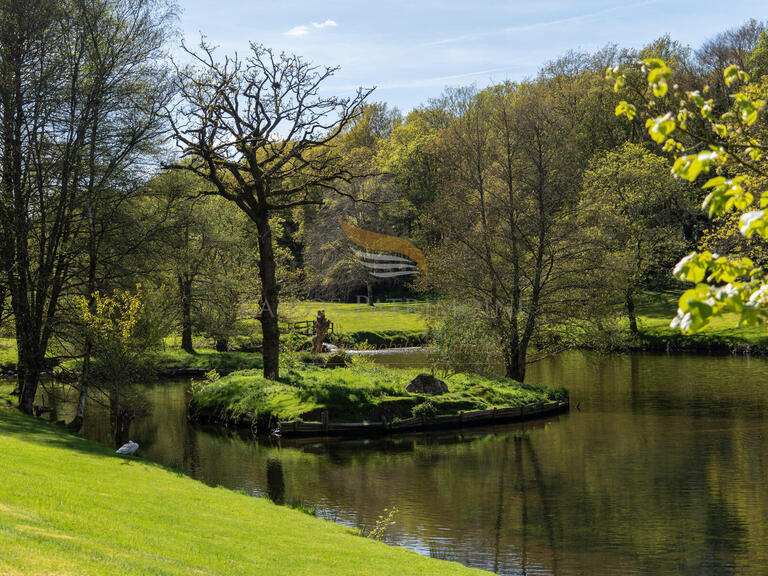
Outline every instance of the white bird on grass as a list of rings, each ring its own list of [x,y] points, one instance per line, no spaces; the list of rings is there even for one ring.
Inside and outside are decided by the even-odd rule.
[[[120,447],[116,452],[117,454],[126,455],[132,455],[139,449],[139,444],[135,442],[129,440],[129,441]]]

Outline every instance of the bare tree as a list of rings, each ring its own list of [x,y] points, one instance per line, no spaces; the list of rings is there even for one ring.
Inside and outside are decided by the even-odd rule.
[[[196,65],[178,70],[177,80],[180,102],[168,115],[182,157],[171,168],[191,171],[204,179],[212,187],[204,194],[216,194],[235,202],[256,224],[258,233],[259,267],[262,294],[260,318],[263,336],[264,376],[273,379],[279,377],[279,329],[278,320],[279,286],[276,279],[276,264],[270,217],[277,212],[304,205],[321,204],[324,191],[338,191],[335,183],[352,180],[353,175],[343,162],[334,141],[360,113],[362,103],[372,90],[360,89],[347,98],[321,96],[322,86],[338,69],[314,66],[297,56],[277,53],[254,43],[247,57],[241,60],[237,55],[217,61],[213,48],[203,41],[199,51],[188,50]]]

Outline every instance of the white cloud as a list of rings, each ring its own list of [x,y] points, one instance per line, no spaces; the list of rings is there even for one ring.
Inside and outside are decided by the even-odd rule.
[[[325,28],[336,27],[337,23],[333,20],[327,19],[322,22],[314,22],[310,25],[299,25],[292,28],[283,34],[289,36],[305,36],[309,34],[312,29],[320,30]]]
[[[305,25],[300,25],[292,28],[284,34],[290,36],[303,36],[309,34],[309,27]]]
[[[312,22],[312,26],[317,29],[320,29],[328,27],[336,27],[337,23],[334,21],[330,19],[326,19],[324,22],[320,23]]]

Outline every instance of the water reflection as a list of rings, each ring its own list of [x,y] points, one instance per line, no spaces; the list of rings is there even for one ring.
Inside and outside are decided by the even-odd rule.
[[[401,510],[387,539],[426,554],[508,574],[692,574],[768,574],[768,449],[764,440],[768,430],[768,362],[762,359],[572,354],[550,359],[530,369],[529,380],[567,386],[582,409],[544,422],[369,440],[320,442],[316,440],[259,442],[190,425],[186,417],[187,390],[185,383],[163,383],[144,389],[152,414],[133,422],[130,433],[147,458],[181,469],[211,485],[223,485],[280,502],[301,501],[316,508],[320,516],[352,526],[371,527],[382,510],[395,505]],[[97,408],[90,412],[85,432],[89,437],[109,443],[109,419]],[[69,419],[65,390],[55,390],[58,418]]]

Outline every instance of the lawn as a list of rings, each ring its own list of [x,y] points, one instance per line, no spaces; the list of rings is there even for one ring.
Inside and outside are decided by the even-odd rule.
[[[729,314],[713,319],[707,329],[692,335],[686,335],[668,326],[676,313],[678,301],[681,293],[676,291],[667,291],[663,292],[645,292],[638,301],[638,321],[641,340],[648,344],[659,346],[668,345],[674,348],[706,349],[713,348],[735,348],[747,346],[768,349],[768,330],[764,327],[737,328],[738,314]]]
[[[310,301],[288,301],[281,304],[281,313],[291,322],[315,319],[318,310],[324,309],[328,319],[334,323],[334,333],[341,336],[350,345],[366,343],[373,346],[400,346],[417,345],[423,343],[427,328],[427,318],[434,314],[436,308],[433,302],[411,300],[381,303],[371,306],[365,304]]]
[[[374,364],[364,364],[332,369],[313,366],[296,366],[291,369],[283,369],[279,381],[266,380],[258,370],[236,372],[196,389],[193,396],[192,409],[198,415],[207,419],[234,421],[243,426],[256,422],[261,426],[274,426],[276,422],[293,420],[318,421],[322,410],[328,410],[330,420],[335,422],[408,418],[414,415],[414,409],[429,401],[435,414],[455,414],[462,411],[509,407],[537,402],[564,399],[567,395],[565,390],[520,383],[500,377],[494,378],[468,374],[456,374],[443,378],[449,389],[448,393],[436,397],[408,393],[404,387],[420,372],[416,370],[394,369]]]
[[[16,344],[15,338],[0,338],[0,372],[11,370],[15,370],[18,359]]]
[[[453,563],[426,558],[404,549],[389,546],[353,534],[351,530],[272,503],[222,488],[212,488],[182,475],[138,459],[116,457],[111,449],[65,433],[63,429],[22,415],[2,405],[0,413],[0,571],[4,576],[37,575],[78,576],[87,575],[186,575],[190,574],[259,576],[280,575],[441,575],[484,574]]]
[[[153,363],[160,374],[170,374],[182,370],[196,370],[207,371],[215,369],[220,372],[229,372],[241,369],[259,368],[263,366],[261,353],[235,351],[219,352],[211,348],[204,347],[196,348],[193,355],[179,348],[168,347],[152,353]]]

